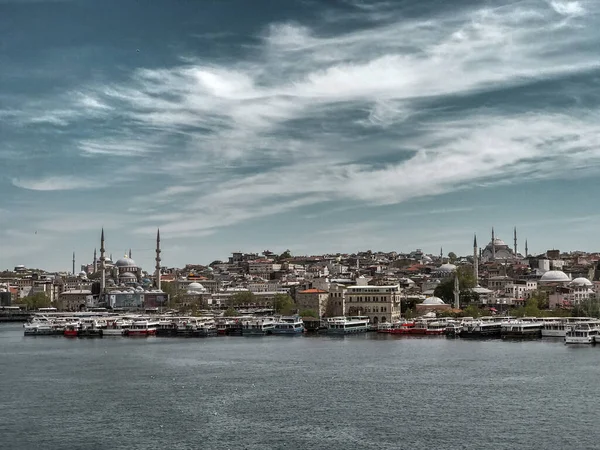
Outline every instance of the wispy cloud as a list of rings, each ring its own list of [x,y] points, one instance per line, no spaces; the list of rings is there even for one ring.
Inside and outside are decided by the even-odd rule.
[[[348,2],[344,14],[328,15],[322,23],[282,22],[265,24],[253,45],[224,60],[188,56],[177,66],[135,69],[127,81],[94,83],[76,87],[61,96],[60,108],[55,98],[0,113],[11,122],[27,129],[44,124],[62,127],[85,125],[87,133],[75,133],[70,146],[80,155],[111,168],[111,182],[126,179],[143,187],[114,200],[125,212],[153,211],[152,219],[169,235],[182,237],[216,232],[222,227],[312,208],[306,214],[318,217],[315,209],[331,210],[393,204],[484,186],[596,174],[600,165],[600,127],[593,94],[582,96],[575,80],[567,87],[557,81],[595,72],[600,68],[597,56],[600,4],[590,1],[528,0],[517,2],[498,1],[490,5],[453,7],[453,13],[406,14],[401,2]],[[95,187],[97,178],[53,176],[38,178],[13,177],[13,185],[31,190],[69,190]],[[404,213],[408,215],[468,213],[468,207],[454,207]],[[132,220],[132,229],[142,234],[155,233],[155,227]],[[203,35],[209,42],[231,36]],[[333,19],[345,26],[327,27]],[[357,223],[365,223],[365,217],[357,214]],[[368,19],[357,26],[357,18]]]

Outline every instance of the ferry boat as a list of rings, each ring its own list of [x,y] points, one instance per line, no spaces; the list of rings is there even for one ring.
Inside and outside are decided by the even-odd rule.
[[[132,323],[129,328],[124,331],[124,336],[134,337],[138,336],[143,337],[156,335],[156,329],[157,323],[146,320],[137,320]]]
[[[541,331],[544,325],[542,321],[536,318],[522,318],[524,319],[509,320],[501,323],[501,336],[503,339],[510,338],[537,338],[541,337]]]
[[[275,327],[276,323],[275,319],[270,317],[266,317],[260,319],[252,320],[244,322],[242,326],[242,335],[247,336],[260,336],[271,335]]]
[[[219,335],[238,336],[242,335],[242,318],[233,318],[219,317],[216,321],[217,331]]]
[[[569,330],[575,325],[580,322],[587,322],[595,320],[588,317],[558,317],[556,318],[544,318],[544,325],[542,329],[542,337],[560,337],[564,338]]]
[[[301,335],[304,331],[304,325],[302,319],[298,315],[294,316],[282,316],[275,322],[274,327],[271,331],[272,335]]]
[[[502,322],[497,320],[494,318],[482,318],[463,321],[460,336],[464,338],[497,338],[501,337],[502,327]]]
[[[341,335],[357,333],[362,333],[368,331],[369,325],[369,318],[365,316],[351,316],[349,317],[336,317],[328,322],[328,326],[327,333],[334,335]]]
[[[420,319],[415,322],[415,326],[411,328],[409,334],[416,335],[444,335],[447,321],[440,319],[430,318],[432,319]]]
[[[125,332],[132,326],[133,322],[132,320],[118,319],[111,322],[107,323],[107,326],[103,330],[103,335],[112,337],[117,336],[117,337],[121,336],[125,336]]]
[[[444,334],[448,337],[460,337],[463,329],[462,325],[458,323],[454,322],[447,324],[445,330]]]
[[[72,322],[74,323],[69,323],[65,326],[64,331],[64,333],[63,333],[65,337],[77,337],[79,333],[80,324],[77,322]]]
[[[571,345],[574,344],[596,344],[600,337],[600,322],[594,321],[596,322],[583,322],[575,324],[567,331],[564,340],[565,344]]]
[[[65,323],[52,321],[45,318],[39,318],[35,317],[30,322],[23,324],[24,330],[24,336],[36,336],[63,335],[64,331]]]

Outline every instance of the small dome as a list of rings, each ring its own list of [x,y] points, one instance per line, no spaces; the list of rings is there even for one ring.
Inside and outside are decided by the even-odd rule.
[[[82,272],[79,272],[78,276],[83,277],[83,278],[87,277],[87,273],[84,271],[80,271]]]
[[[568,275],[563,272],[564,271],[556,270],[551,270],[546,272],[542,275],[542,276],[540,280],[542,282],[567,282],[571,281]]]
[[[456,271],[457,267],[456,265],[449,263],[445,263],[447,264],[443,264],[435,270],[445,272],[451,272]]]
[[[426,298],[422,303],[424,305],[445,305],[445,303],[441,298],[433,296],[433,297]]]
[[[505,242],[502,240],[498,238],[497,238],[493,241],[493,245],[497,247],[502,246],[506,246]],[[492,243],[492,242],[490,243],[491,245]]]
[[[571,285],[583,287],[584,286],[589,286],[589,287],[593,286],[593,283],[588,279],[583,277],[580,277],[576,278],[570,283]]]
[[[134,260],[126,256],[117,261],[116,264],[117,267],[137,267],[137,266]]]

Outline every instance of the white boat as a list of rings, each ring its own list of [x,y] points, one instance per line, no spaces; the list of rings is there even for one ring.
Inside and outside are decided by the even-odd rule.
[[[272,333],[277,323],[274,318],[270,317],[265,317],[258,319],[244,321],[242,325],[242,335],[249,336],[261,336],[273,334]]]
[[[575,344],[595,344],[600,336],[600,322],[584,322],[575,324],[567,331],[564,339],[566,344],[570,345]]]
[[[156,331],[158,323],[147,320],[135,320],[131,325],[124,333],[125,336],[147,336],[156,335]]]
[[[103,336],[124,336],[126,331],[132,326],[133,322],[130,320],[120,319],[107,324],[107,325],[103,330]]]
[[[284,316],[279,318],[275,323],[275,325],[271,332],[274,335],[301,335],[304,331],[304,322],[300,317],[296,315],[297,316]]]
[[[328,322],[327,334],[341,335],[366,332],[369,327],[369,318],[362,316],[353,316],[349,317],[337,317],[331,318]]]
[[[509,320],[501,323],[501,338],[536,338],[541,337],[541,331],[544,325],[542,320],[535,318],[521,318],[523,319]]]
[[[569,330],[576,324],[582,322],[587,322],[595,320],[587,317],[563,317],[561,318],[544,318],[544,325],[542,329],[542,337],[560,337],[564,338]]]

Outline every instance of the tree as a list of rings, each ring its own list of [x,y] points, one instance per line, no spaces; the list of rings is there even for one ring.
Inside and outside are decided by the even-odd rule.
[[[290,314],[294,310],[296,305],[293,300],[289,295],[285,294],[275,294],[273,301],[273,308],[277,314],[281,314],[285,314],[283,315]]]
[[[27,305],[27,309],[37,309],[45,307],[50,307],[51,303],[50,298],[43,292],[38,292],[23,299],[25,304]]]
[[[540,290],[536,290],[531,293],[529,299],[532,300],[532,305],[535,303],[539,309],[548,309],[549,305],[549,301],[548,296],[546,292]]]
[[[288,259],[292,257],[292,255],[289,249],[288,249],[282,253],[279,257],[279,261],[280,260]]]
[[[256,301],[255,296],[252,292],[248,291],[241,291],[243,292],[238,292],[234,294],[230,297],[230,306],[237,306],[245,304],[255,303]]]
[[[407,309],[404,313],[404,318],[409,319],[413,319],[415,316],[416,315],[414,310],[412,309]]]
[[[454,252],[450,252],[449,251],[448,256],[450,263],[454,263],[458,258],[456,254]]]
[[[173,308],[178,305],[182,303],[186,294],[185,290],[181,289],[178,282],[161,282],[161,288],[164,293],[168,294],[169,298],[168,303],[169,308]]]
[[[481,311],[480,310],[477,306],[473,305],[468,305],[463,311],[463,316],[466,317],[471,317],[476,318],[480,316],[481,315]]]
[[[467,305],[478,301],[480,296],[472,290],[476,285],[473,274],[468,267],[458,267],[456,271],[459,281],[460,299],[461,305]],[[437,286],[434,292],[435,296],[440,298],[447,303],[453,303],[454,299],[454,277],[451,277]]]
[[[237,310],[231,307],[230,307],[224,312],[224,316],[231,317],[237,316],[238,314]]]
[[[302,317],[311,317],[318,318],[319,316],[317,312],[311,309],[303,309],[305,310],[301,310],[299,314]]]

